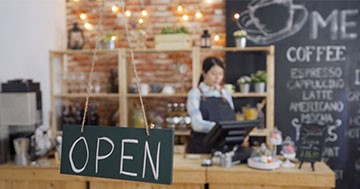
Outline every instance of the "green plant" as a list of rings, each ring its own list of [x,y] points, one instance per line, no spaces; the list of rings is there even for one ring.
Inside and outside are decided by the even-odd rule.
[[[258,70],[256,73],[252,74],[251,75],[251,79],[253,83],[262,83],[262,82],[266,83],[267,79],[267,75],[265,71],[261,70]]]
[[[241,77],[237,80],[238,85],[239,84],[251,83],[252,80],[249,76],[245,75]]]
[[[246,37],[247,36],[247,32],[244,30],[238,30],[234,32],[233,31],[233,35],[235,38],[239,38]]]
[[[188,34],[189,32],[187,28],[183,26],[181,27],[163,27],[161,30],[160,34],[173,34],[180,33],[184,33]]]

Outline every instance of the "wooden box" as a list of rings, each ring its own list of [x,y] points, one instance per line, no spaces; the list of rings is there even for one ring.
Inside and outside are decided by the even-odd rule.
[[[160,34],[155,36],[155,49],[189,49],[192,47],[192,43],[191,36],[187,34],[180,33],[178,34]]]

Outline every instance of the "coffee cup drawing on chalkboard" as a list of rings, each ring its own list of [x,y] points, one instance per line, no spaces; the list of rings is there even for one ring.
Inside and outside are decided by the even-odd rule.
[[[240,14],[240,18],[236,24],[241,29],[246,30],[248,34],[247,38],[253,42],[257,44],[269,44],[284,39],[293,35],[297,33],[304,25],[308,17],[308,11],[305,6],[301,5],[294,5],[292,0],[253,0],[248,4],[246,12],[245,10]]]

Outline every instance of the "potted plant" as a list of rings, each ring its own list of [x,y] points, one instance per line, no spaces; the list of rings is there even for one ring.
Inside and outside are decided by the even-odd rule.
[[[158,49],[188,49],[192,47],[192,40],[190,35],[189,34],[189,30],[185,27],[163,27],[161,30],[160,34],[156,35],[155,38],[155,48]]]
[[[240,90],[240,92],[244,93],[248,93],[250,90],[250,85],[251,81],[252,81],[250,77],[246,75],[245,75],[241,77],[237,80],[237,84],[238,83]]]
[[[233,33],[233,37],[234,35],[236,47],[241,48],[245,48],[246,46],[246,42],[247,32],[244,30],[238,30],[234,32]]]
[[[104,34],[102,38],[102,41],[104,45],[107,49],[115,49],[115,45],[116,41],[118,38],[118,36],[117,35],[112,33],[107,33],[109,34]]]
[[[267,76],[266,72],[262,70],[258,70],[257,72],[251,75],[251,79],[252,81],[255,85],[255,92],[260,93],[264,93],[265,91],[265,84],[267,80]]]

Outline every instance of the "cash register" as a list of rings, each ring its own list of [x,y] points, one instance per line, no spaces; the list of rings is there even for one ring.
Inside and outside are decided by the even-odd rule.
[[[230,151],[234,151],[234,155],[232,157],[232,162],[246,163],[252,152],[251,148],[247,147],[243,147],[242,145],[245,139],[254,128],[260,125],[261,121],[260,118],[256,120],[234,121],[224,121],[218,122],[206,136],[203,143],[210,147],[214,150],[211,151],[219,151],[223,153],[226,153]]]

